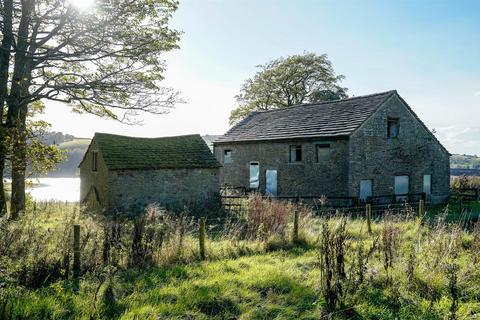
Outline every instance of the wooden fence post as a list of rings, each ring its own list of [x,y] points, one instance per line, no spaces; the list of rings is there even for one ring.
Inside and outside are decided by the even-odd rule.
[[[369,203],[367,204],[366,205],[366,215],[367,223],[368,233],[371,234],[372,234],[371,221],[371,204]]]
[[[74,242],[73,247],[74,245],[73,252],[73,275],[74,285],[73,287],[74,291],[79,291],[78,280],[81,271],[80,262],[80,225],[74,225]]]
[[[205,218],[203,217],[200,218],[199,229],[199,243],[200,255],[202,260],[205,260]]]
[[[419,203],[419,207],[418,212],[419,210],[419,216],[422,220],[425,213],[425,201],[422,199],[420,199]]]
[[[293,243],[297,243],[299,238],[298,233],[298,223],[299,213],[297,208],[295,208],[294,211],[294,217],[293,228],[293,232],[292,239]]]

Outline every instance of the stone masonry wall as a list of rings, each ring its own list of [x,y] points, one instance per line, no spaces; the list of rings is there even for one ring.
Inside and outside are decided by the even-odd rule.
[[[192,211],[199,211],[214,205],[218,202],[219,188],[219,175],[218,168],[210,169],[176,169],[111,171],[109,178],[110,192],[109,197],[110,211],[117,210],[124,213],[130,213],[134,214],[144,209],[147,205],[155,203],[170,210],[179,211],[186,205]]]
[[[423,191],[423,175],[432,174],[432,200],[437,202],[445,200],[449,193],[450,169],[449,155],[407,108],[397,96],[394,96],[370,118],[350,137],[349,150],[349,167],[350,172],[348,184],[350,196],[359,196],[359,185],[361,179],[373,179],[373,195],[394,195],[394,176],[401,175],[408,175],[410,182],[410,193],[419,193]],[[399,118],[399,138],[387,138],[387,118]]]
[[[277,170],[277,180],[278,196],[306,196],[310,195],[315,196],[323,195],[338,196],[347,196],[348,164],[348,140],[317,140],[297,140],[281,142],[263,142],[241,143],[215,144],[214,153],[217,159],[223,166],[220,170],[220,185],[249,188],[249,170],[251,161],[258,161],[260,166],[260,191],[265,193],[265,176],[266,170]],[[289,158],[290,145],[302,144],[302,162],[296,163],[290,163]],[[316,147],[317,143],[330,143],[330,148],[328,156],[320,162],[316,163]],[[232,150],[232,163],[224,164],[223,155],[226,149]]]
[[[80,167],[80,176],[81,180],[80,189],[80,201],[88,210],[95,211],[100,211],[106,209],[108,205],[108,170],[95,140],[93,140],[85,156],[85,158]],[[92,171],[92,151],[98,151],[97,162],[97,171]],[[98,193],[99,203],[97,203],[92,188],[95,187]]]

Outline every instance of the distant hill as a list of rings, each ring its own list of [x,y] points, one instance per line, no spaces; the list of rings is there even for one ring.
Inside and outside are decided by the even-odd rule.
[[[463,155],[455,154],[451,156],[450,161],[451,159],[451,165],[450,163],[451,168],[460,169],[480,169],[480,157],[479,157],[475,155]]]
[[[44,143],[48,145],[59,144],[60,144],[65,142],[74,140],[75,138],[73,135],[65,134],[62,132],[50,132],[45,134],[39,139]]]
[[[59,164],[56,170],[49,172],[48,177],[73,177],[78,176],[78,167],[90,143],[91,139],[87,138],[75,138],[75,136],[72,140],[60,143],[57,143],[58,147],[67,151],[67,158],[63,163]]]

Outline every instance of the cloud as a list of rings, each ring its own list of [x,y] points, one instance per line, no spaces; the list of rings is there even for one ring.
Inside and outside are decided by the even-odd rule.
[[[464,154],[480,154],[480,127],[467,127],[454,125],[452,126],[444,127],[440,127],[436,129],[437,133],[436,135],[449,152],[453,153]]]
[[[474,94],[474,96],[480,96],[480,89],[478,92],[477,90]]]

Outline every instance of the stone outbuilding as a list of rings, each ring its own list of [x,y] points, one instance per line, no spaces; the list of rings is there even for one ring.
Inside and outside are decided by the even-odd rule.
[[[134,214],[143,211],[149,204],[156,204],[169,210],[178,211],[186,207],[193,211],[202,210],[218,204],[219,198],[219,164],[200,135],[192,135],[156,138],[140,138],[100,133],[96,133],[79,167],[81,181],[80,202],[89,210],[96,212]]]
[[[220,170],[220,185],[236,188],[254,189],[269,195],[290,197],[303,196],[351,197],[363,201],[383,196],[388,200],[404,200],[406,194],[426,194],[427,200],[440,203],[449,197],[450,161],[448,152],[396,91],[380,93],[328,102],[307,104],[270,111],[253,113],[214,142],[214,155],[223,166]]]

